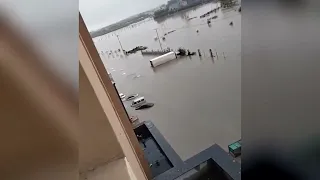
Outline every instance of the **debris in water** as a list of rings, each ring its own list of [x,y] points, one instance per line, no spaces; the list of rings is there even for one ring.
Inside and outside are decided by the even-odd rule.
[[[229,25],[232,26],[233,26],[233,22],[231,21]]]
[[[198,33],[199,33],[199,30],[195,31]]]
[[[140,75],[135,75],[134,74],[133,79],[140,78],[142,76]]]
[[[128,54],[132,54],[137,52],[138,51],[145,50],[149,47],[143,46],[138,46],[126,52]]]
[[[123,74],[122,72],[122,75],[126,75],[125,71]]]
[[[177,55],[184,56],[186,55],[186,50],[182,48],[179,48],[178,51]]]
[[[186,19],[189,21],[193,19],[197,18],[197,16],[193,17]]]

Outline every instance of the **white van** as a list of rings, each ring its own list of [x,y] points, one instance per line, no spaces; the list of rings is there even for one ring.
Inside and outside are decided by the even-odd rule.
[[[135,99],[134,99],[131,105],[131,107],[136,107],[145,103],[146,103],[146,101],[144,97],[140,97]]]

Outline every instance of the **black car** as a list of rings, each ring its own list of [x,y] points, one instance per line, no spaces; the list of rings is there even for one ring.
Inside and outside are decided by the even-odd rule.
[[[135,110],[139,110],[146,109],[150,108],[154,106],[154,103],[146,103],[142,105],[137,107],[136,109],[135,107]]]

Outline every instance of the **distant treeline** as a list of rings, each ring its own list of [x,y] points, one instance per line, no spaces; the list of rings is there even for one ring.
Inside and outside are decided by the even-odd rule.
[[[176,13],[176,12],[184,10],[192,7],[197,6],[201,4],[212,2],[217,0],[200,0],[196,1],[192,0],[186,0],[188,4],[188,5],[182,7],[178,9],[172,10],[171,11],[167,5],[164,9],[163,9],[155,11],[154,13],[154,17],[155,19],[158,18],[169,15]]]
[[[90,32],[92,38],[94,38],[109,33],[138,22],[143,20],[147,18],[153,17],[155,19],[173,14],[176,12],[184,10],[198,5],[215,1],[216,2],[221,2],[222,6],[223,7],[227,7],[231,6],[235,4],[236,0],[187,0],[185,1],[189,4],[185,6],[178,9],[172,10],[170,12],[170,10],[167,4],[162,6],[166,6],[165,7],[161,9],[156,11],[152,10],[145,12],[139,14],[120,21],[95,31]],[[175,0],[170,0],[173,1]]]
[[[117,30],[130,25],[134,23],[136,23],[150,17],[152,17],[152,14],[148,13],[143,13],[136,15],[123,20],[100,29],[95,31],[90,32],[92,38],[94,38]]]

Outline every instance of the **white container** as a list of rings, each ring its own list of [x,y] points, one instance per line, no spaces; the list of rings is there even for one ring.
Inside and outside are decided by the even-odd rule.
[[[152,67],[155,67],[170,61],[177,58],[176,54],[174,53],[176,52],[170,52],[165,54],[150,60],[150,63]]]

